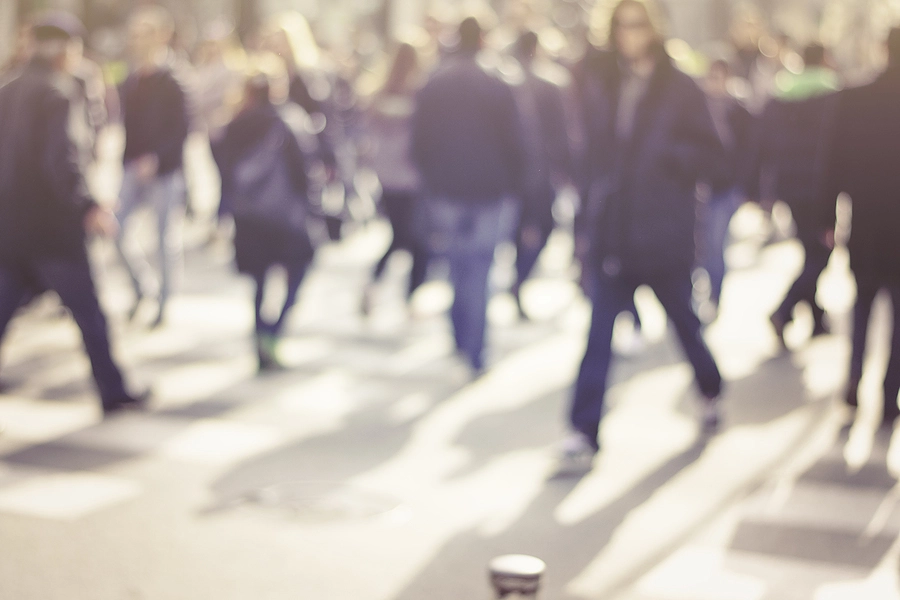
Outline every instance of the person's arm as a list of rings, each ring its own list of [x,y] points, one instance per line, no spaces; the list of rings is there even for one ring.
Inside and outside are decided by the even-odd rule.
[[[53,93],[47,97],[44,114],[45,118],[45,146],[43,160],[43,173],[50,185],[55,198],[65,206],[69,206],[81,223],[86,232],[90,234],[113,235],[117,229],[117,223],[111,211],[98,205],[91,195],[83,173],[83,167],[77,143],[71,136],[70,120],[72,116],[70,100],[61,93]]]

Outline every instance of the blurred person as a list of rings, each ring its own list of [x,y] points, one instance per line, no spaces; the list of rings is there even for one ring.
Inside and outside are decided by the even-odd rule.
[[[257,73],[249,78],[245,86],[243,108],[227,126],[222,137],[213,144],[213,153],[222,178],[223,203],[234,217],[235,229],[234,239],[235,259],[238,271],[253,278],[255,285],[255,337],[260,371],[282,367],[277,357],[277,346],[288,315],[296,300],[299,289],[313,256],[313,249],[306,227],[308,211],[308,163],[296,133],[273,104],[269,77],[264,73]],[[281,311],[275,321],[267,321],[262,312],[266,283],[270,270],[280,265],[287,271],[287,292]]]
[[[703,425],[710,430],[719,424],[718,400],[723,386],[719,370],[701,335],[701,324],[691,307],[692,291],[691,272],[695,256],[696,186],[704,180],[722,187],[729,179],[723,150],[702,91],[691,77],[677,70],[665,50],[661,7],[648,0],[621,0],[611,11],[608,49],[587,53],[580,92],[587,143],[585,165],[589,228],[590,248],[587,267],[593,276],[593,312],[586,350],[577,379],[569,417],[571,432],[560,447],[561,469],[588,469],[600,447],[598,439],[610,366],[613,326],[618,313],[631,303],[636,287],[646,284],[653,290],[672,322],[696,376],[703,399]]]
[[[180,230],[185,197],[185,187],[183,175],[183,151],[189,128],[189,118],[185,91],[175,72],[175,58],[168,45],[174,33],[174,21],[166,10],[158,6],[143,6],[134,13],[129,22],[129,41],[136,66],[122,86],[120,94],[125,137],[123,178],[117,215],[122,225],[116,244],[133,285],[135,300],[129,316],[133,318],[146,294],[140,275],[140,270],[147,270],[146,262],[130,254],[124,243],[132,214],[142,206],[149,203],[155,214],[157,223],[158,293],[158,308],[152,327],[162,324],[175,273],[181,254]]]
[[[712,62],[703,83],[707,104],[720,141],[725,150],[735,181],[741,181],[750,167],[750,155],[755,123],[751,113],[730,93],[729,86],[731,72],[729,62],[721,59]],[[699,263],[707,273],[709,280],[709,314],[699,314],[706,321],[712,320],[717,316],[726,269],[725,250],[728,238],[729,225],[732,217],[747,195],[741,187],[736,185],[714,194],[706,188],[705,201],[701,207],[701,221],[702,225],[700,257]]]
[[[334,184],[340,177],[338,155],[339,136],[337,128],[337,119],[332,110],[333,75],[324,64],[323,53],[314,37],[308,22],[298,11],[287,11],[274,17],[263,27],[261,39],[263,50],[278,55],[284,63],[289,79],[288,99],[308,113],[319,132],[318,159],[325,171],[326,184]],[[339,240],[344,203],[342,198],[339,206],[327,206],[325,220],[331,240]]]
[[[470,16],[460,23],[458,50],[445,58],[419,93],[412,123],[412,156],[422,177],[432,248],[447,255],[450,265],[450,279],[455,292],[451,314],[456,346],[476,375],[485,369],[484,352],[488,295],[488,278],[496,246],[502,237],[507,198],[521,193],[525,164],[523,136],[512,89],[494,73],[485,70],[477,61],[483,42],[481,25]]]
[[[72,73],[72,58],[77,55],[83,29],[77,19],[68,13],[50,12],[36,20],[33,29],[33,56],[16,77],[0,88],[0,217],[0,339],[24,296],[34,288],[53,290],[71,313],[82,334],[104,413],[108,415],[125,408],[143,406],[147,395],[133,395],[127,391],[122,375],[111,355],[107,323],[97,297],[85,244],[88,234],[112,235],[116,227],[115,217],[91,198],[84,175],[91,151],[91,139],[84,97]]]
[[[242,93],[243,70],[246,66],[246,55],[236,38],[233,26],[226,21],[216,20],[207,28],[195,58],[192,84],[197,125],[209,135],[215,137],[228,122],[232,116],[231,109]]]
[[[558,187],[570,180],[572,172],[572,151],[562,86],[545,74],[538,61],[539,41],[538,34],[531,30],[521,33],[511,52],[522,68],[523,80],[514,87],[526,144],[525,151],[526,160],[525,175],[515,238],[516,252],[516,278],[511,289],[521,316],[527,317],[521,303],[521,287],[531,273],[555,226],[553,209]]]
[[[803,247],[805,257],[801,272],[770,319],[780,343],[785,348],[784,329],[792,320],[794,308],[799,302],[807,302],[813,313],[813,337],[826,334],[829,330],[825,312],[816,299],[818,278],[827,266],[834,244],[835,211],[833,206],[822,197],[829,134],[836,100],[832,93],[838,89],[837,75],[827,66],[825,48],[819,44],[810,44],[804,52],[805,69],[797,75],[782,73],[780,95],[767,106],[761,118],[761,162],[773,178],[775,195],[789,207],[796,229],[796,237]]]
[[[370,141],[368,149],[368,161],[378,178],[382,190],[380,204],[390,223],[392,231],[392,240],[389,247],[377,263],[372,274],[372,279],[363,290],[363,313],[370,312],[375,283],[381,278],[391,256],[398,250],[406,250],[412,256],[412,264],[406,296],[408,302],[415,291],[425,280],[428,263],[428,250],[419,230],[417,218],[420,214],[421,188],[420,178],[411,157],[411,126],[416,94],[420,86],[420,69],[418,52],[412,44],[402,43],[397,50],[384,83],[373,97],[366,116],[366,135]]]
[[[884,290],[889,294],[893,309],[893,320],[890,356],[883,384],[884,403],[882,424],[890,427],[900,413],[897,402],[900,391],[900,234],[900,171],[897,167],[897,157],[900,153],[900,28],[893,28],[887,37],[888,67],[873,83],[839,92],[830,158],[827,165],[829,210],[834,211],[834,199],[840,191],[849,194],[852,204],[852,229],[849,241],[850,264],[857,286],[857,297],[853,313],[852,348],[846,401],[851,407],[857,405],[859,383],[861,379],[872,305],[879,291]]]

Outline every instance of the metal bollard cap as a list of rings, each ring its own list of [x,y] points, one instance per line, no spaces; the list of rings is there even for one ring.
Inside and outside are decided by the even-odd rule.
[[[492,575],[513,578],[519,578],[528,580],[541,578],[546,569],[546,564],[542,560],[532,556],[512,554],[499,556],[493,559],[489,564],[489,570]]]

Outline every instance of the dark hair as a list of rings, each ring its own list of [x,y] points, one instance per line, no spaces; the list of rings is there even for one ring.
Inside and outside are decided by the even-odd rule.
[[[617,33],[619,14],[625,5],[631,5],[639,7],[643,10],[646,16],[648,23],[654,34],[657,50],[662,51],[666,36],[666,25],[664,12],[660,4],[654,0],[620,0],[615,6],[610,14],[609,35],[609,41],[613,49],[618,49]]]
[[[802,57],[806,66],[811,67],[824,65],[826,61],[826,49],[822,44],[814,42],[807,45],[803,52]]]
[[[483,32],[481,26],[476,18],[471,16],[466,18],[460,23],[459,30],[459,50],[465,52],[476,52],[481,49]]]
[[[895,27],[890,30],[887,39],[887,45],[889,64],[896,67],[900,67],[900,27]]]

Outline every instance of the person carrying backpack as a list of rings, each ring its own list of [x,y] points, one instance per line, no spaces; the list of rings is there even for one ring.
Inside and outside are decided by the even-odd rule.
[[[276,357],[276,346],[287,316],[295,301],[305,273],[313,258],[313,247],[306,228],[308,209],[308,195],[307,160],[296,135],[271,101],[269,79],[260,73],[249,78],[245,86],[243,107],[227,127],[221,139],[213,143],[213,154],[221,174],[223,211],[233,215],[235,227],[234,241],[236,266],[239,272],[251,276],[256,283],[255,306],[255,332],[260,371],[282,367]],[[287,272],[287,293],[278,318],[274,321],[266,320],[261,311],[267,275],[272,267],[281,265]]]

